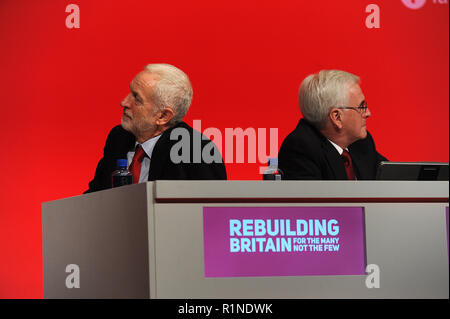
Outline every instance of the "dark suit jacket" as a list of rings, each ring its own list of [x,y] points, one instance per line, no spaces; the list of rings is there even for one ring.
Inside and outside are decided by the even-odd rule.
[[[347,177],[343,160],[334,146],[310,123],[306,119],[301,119],[298,124],[295,130],[289,134],[283,142],[278,155],[279,168],[281,169],[284,175],[283,179],[294,180],[347,180]],[[376,178],[377,165],[382,161],[388,160],[377,152],[372,136],[368,133],[365,139],[359,140],[349,146],[348,149],[352,159],[355,174],[358,180],[372,180]]]
[[[148,181],[159,180],[226,180],[227,178],[225,166],[221,156],[216,146],[208,139],[198,132],[194,135],[194,130],[183,121],[171,128],[164,131],[155,145],[152,153]],[[134,150],[136,140],[134,135],[118,125],[112,129],[107,138],[104,150],[104,156],[98,163],[94,178],[89,184],[89,188],[85,193],[97,191],[112,187],[112,172],[116,170],[117,159],[126,159],[128,152]],[[189,134],[189,145],[182,151],[190,151],[189,155],[190,159],[189,163],[173,163],[170,157],[170,152],[173,146],[179,142],[183,137],[181,135],[177,136],[177,140],[170,140],[171,131],[177,128],[184,128]],[[198,163],[194,162],[194,137],[198,139],[202,138],[201,143],[195,142],[200,145],[202,151],[207,144],[210,154],[217,154],[221,161],[220,163],[206,163],[200,155],[196,156]]]

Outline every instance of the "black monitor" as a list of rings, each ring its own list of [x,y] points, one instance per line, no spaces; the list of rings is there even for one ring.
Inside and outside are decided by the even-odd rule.
[[[449,163],[427,162],[394,162],[383,161],[379,164],[376,180],[419,181],[449,181]]]

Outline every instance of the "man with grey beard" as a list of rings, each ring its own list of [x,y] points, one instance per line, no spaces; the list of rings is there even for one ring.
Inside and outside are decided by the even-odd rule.
[[[128,159],[129,168],[133,175],[133,183],[157,180],[198,180],[213,179],[222,180],[227,178],[225,166],[219,151],[211,141],[182,121],[191,103],[193,94],[192,87],[188,77],[183,71],[171,65],[165,64],[149,64],[140,72],[136,76],[130,83],[130,92],[120,104],[123,109],[122,123],[111,130],[106,141],[103,158],[99,161],[94,178],[89,184],[89,188],[86,192],[92,192],[113,187],[111,175],[116,168],[117,159]],[[188,151],[187,161],[180,162],[174,159],[171,153],[173,146],[180,143],[184,143],[181,151]],[[208,153],[217,160],[204,159],[204,154],[194,154],[194,136],[198,136],[201,141],[201,147],[195,151],[202,152],[208,144]],[[195,162],[194,158],[202,160]],[[181,132],[187,134],[177,134]]]

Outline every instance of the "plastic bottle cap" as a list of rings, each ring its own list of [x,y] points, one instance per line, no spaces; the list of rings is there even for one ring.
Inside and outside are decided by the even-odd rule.
[[[126,168],[127,166],[127,159],[118,159],[117,162],[117,167],[120,168],[124,168],[122,167]]]
[[[269,166],[278,166],[278,158],[269,158],[269,163],[268,161]]]

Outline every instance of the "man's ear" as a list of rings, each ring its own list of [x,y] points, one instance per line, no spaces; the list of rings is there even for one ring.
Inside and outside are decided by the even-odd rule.
[[[156,125],[157,124],[161,126],[167,125],[172,119],[174,116],[174,111],[170,108],[167,107],[160,111],[160,112],[156,121]]]
[[[329,117],[333,125],[334,126],[339,129],[342,129],[343,126],[342,119],[343,114],[341,109],[337,108],[332,108],[329,112]]]

